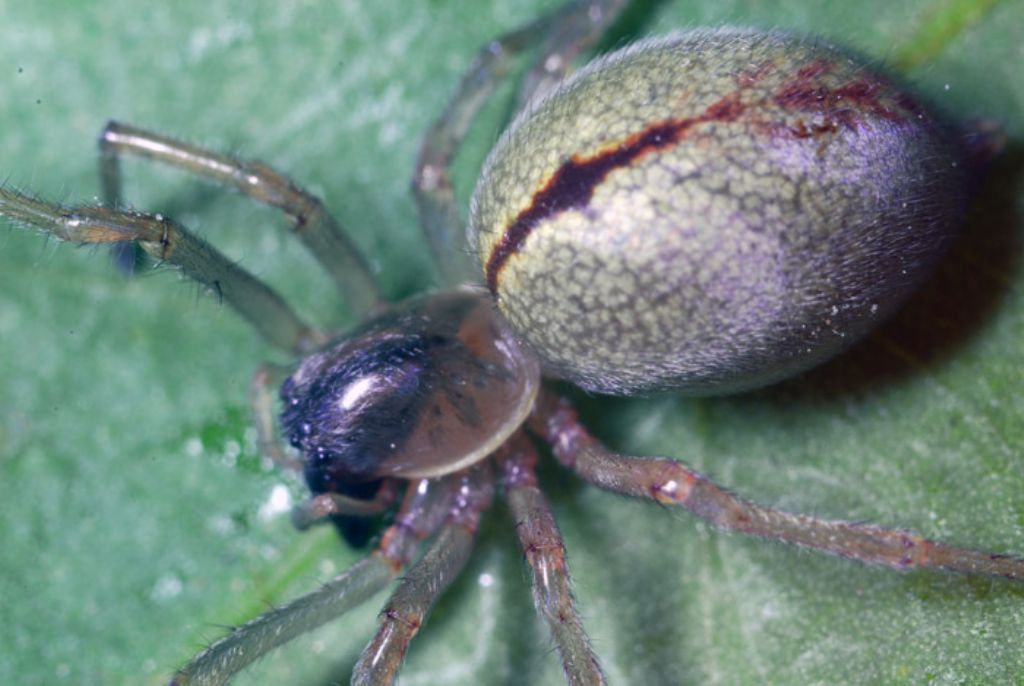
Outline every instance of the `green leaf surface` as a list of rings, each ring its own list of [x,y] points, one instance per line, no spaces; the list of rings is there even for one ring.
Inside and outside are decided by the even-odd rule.
[[[223,629],[308,590],[359,557],[327,530],[298,534],[273,506],[284,492],[301,498],[301,485],[260,463],[244,404],[250,375],[260,361],[277,359],[234,314],[165,270],[123,279],[100,251],[55,245],[25,231],[3,229],[0,246],[0,684],[157,684]],[[1008,150],[979,184],[970,223],[940,272],[890,324],[831,364],[778,387],[734,398],[625,400],[583,399],[585,417],[609,443],[629,452],[680,456],[743,495],[793,510],[911,528],[927,536],[1003,552],[1024,553],[1024,280],[1019,266],[1024,230],[1024,1],[969,4],[950,0],[868,0],[861,2],[667,0],[639,3],[626,28],[640,35],[696,25],[744,23],[823,34],[881,60],[914,66],[906,74],[924,95],[961,121],[983,118],[999,122],[1011,138]],[[107,119],[115,118],[270,162],[321,195],[372,260],[390,297],[402,297],[427,287],[431,273],[407,188],[418,141],[479,45],[558,3],[536,0],[313,3],[227,0],[77,3],[0,1],[0,178],[50,198],[90,201],[98,192],[94,139]],[[1024,677],[1024,585],[931,573],[896,573],[710,530],[684,514],[600,492],[549,466],[541,473],[567,541],[579,605],[613,684],[1019,683]],[[470,567],[437,607],[411,649],[402,684],[559,684],[562,677],[543,624],[534,616],[526,573],[506,514],[500,506],[487,515]],[[125,166],[134,205],[174,216],[283,291],[305,315],[338,328],[351,323],[342,301],[285,229],[279,215],[189,178],[133,161]],[[237,683],[327,684],[346,681],[384,597],[249,668]],[[504,118],[500,102],[476,130],[458,166],[461,198]]]

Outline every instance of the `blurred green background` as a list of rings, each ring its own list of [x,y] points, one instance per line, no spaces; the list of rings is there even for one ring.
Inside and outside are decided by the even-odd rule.
[[[358,558],[327,530],[299,535],[272,506],[274,493],[302,497],[301,485],[262,465],[255,453],[244,396],[255,365],[274,356],[236,316],[165,270],[125,280],[112,269],[102,250],[77,249],[4,227],[0,245],[0,684],[157,684],[223,628],[304,592]],[[929,537],[1024,554],[1024,279],[1019,266],[1024,227],[1024,1],[872,0],[853,4],[796,0],[669,0],[638,3],[619,39],[681,27],[733,23],[789,28],[830,37],[904,70],[922,93],[961,121],[982,117],[1002,123],[1012,143],[978,188],[968,227],[941,271],[890,325],[826,367],[772,389],[726,399],[583,400],[585,414],[606,440],[626,451],[680,456],[746,496],[789,509],[913,528]],[[319,194],[370,256],[389,295],[400,298],[429,286],[431,276],[407,188],[417,143],[480,44],[559,3],[535,0],[332,3],[209,0],[143,4],[119,0],[90,3],[0,1],[0,179],[52,198],[90,202],[98,191],[94,137],[111,117],[273,163]],[[931,573],[899,574],[709,530],[686,515],[597,492],[549,466],[542,475],[565,533],[580,607],[611,681],[618,684],[777,683],[1014,684],[1024,673],[1024,586]],[[503,507],[489,513],[467,572],[439,604],[409,654],[402,684],[560,684],[560,666],[530,600],[528,578]],[[128,196],[138,207],[172,214],[288,295],[305,315],[337,327],[352,323],[333,288],[284,230],[280,216],[179,174],[127,163]],[[248,669],[238,683],[344,683],[371,631],[382,598]],[[502,126],[509,88],[474,132],[459,165],[460,196],[467,199],[476,168]]]

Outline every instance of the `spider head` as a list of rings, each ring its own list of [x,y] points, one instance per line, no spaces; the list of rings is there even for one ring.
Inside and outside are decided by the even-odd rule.
[[[376,478],[400,446],[404,446],[415,425],[424,397],[435,384],[430,356],[452,342],[436,336],[430,339],[417,335],[393,335],[377,333],[348,339],[323,352],[308,357],[295,375],[287,380],[281,390],[284,407],[282,422],[288,442],[304,455],[307,480],[314,493],[337,492],[342,484]]]
[[[532,406],[539,382],[539,363],[509,335],[487,299],[476,291],[462,290],[423,297],[389,310],[305,359],[280,389],[284,406],[281,421],[285,437],[303,454],[306,479],[313,493],[350,493],[353,486],[392,476],[407,479],[438,476],[461,469],[485,457],[521,424]]]

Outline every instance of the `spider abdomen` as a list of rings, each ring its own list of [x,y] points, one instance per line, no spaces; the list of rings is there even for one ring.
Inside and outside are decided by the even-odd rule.
[[[962,214],[964,182],[957,151],[944,127],[893,82],[840,50],[782,33],[735,29],[687,32],[640,43],[591,64],[516,121],[492,153],[474,195],[470,230],[481,258],[485,279],[502,313],[542,357],[548,370],[593,391],[625,394],[671,388],[696,393],[726,392],[766,384],[821,362],[861,336],[906,298],[943,252]]]

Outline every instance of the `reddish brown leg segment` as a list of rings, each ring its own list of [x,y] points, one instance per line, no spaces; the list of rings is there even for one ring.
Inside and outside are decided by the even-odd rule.
[[[421,541],[432,534],[451,514],[458,480],[446,479],[431,481],[425,480],[410,484],[395,523],[385,531],[377,550],[316,590],[286,605],[268,612],[240,627],[199,654],[173,677],[171,686],[216,686],[226,683],[232,676],[272,649],[341,615],[380,591],[413,559]]]
[[[304,530],[315,524],[324,522],[332,515],[368,516],[382,513],[394,504],[398,495],[398,480],[386,479],[372,499],[355,498],[334,493],[327,493],[315,496],[295,507],[291,513],[293,524],[297,529]]]
[[[539,402],[529,426],[550,443],[557,459],[589,482],[607,490],[682,506],[716,527],[779,540],[866,562],[901,568],[935,568],[962,573],[1001,576],[1013,579],[1024,579],[1024,560],[1006,555],[959,548],[928,540],[911,532],[840,520],[829,520],[786,512],[760,505],[733,495],[704,476],[677,461],[665,458],[646,458],[621,455],[608,450],[585,430],[568,401],[546,394]]]
[[[455,501],[439,533],[421,560],[407,572],[380,615],[380,627],[375,637],[363,652],[352,676],[352,686],[380,686],[393,683],[412,639],[418,631],[435,601],[459,574],[469,558],[480,514],[489,506],[493,491],[493,476],[490,463],[485,461],[462,473],[461,482]]]
[[[533,594],[536,607],[546,620],[561,658],[567,683],[573,686],[588,686],[605,683],[603,674],[575,607],[572,594],[564,544],[549,504],[539,488],[535,470],[537,455],[529,439],[522,433],[518,433],[498,451],[505,497],[516,523],[517,535],[527,560],[533,571]]]

